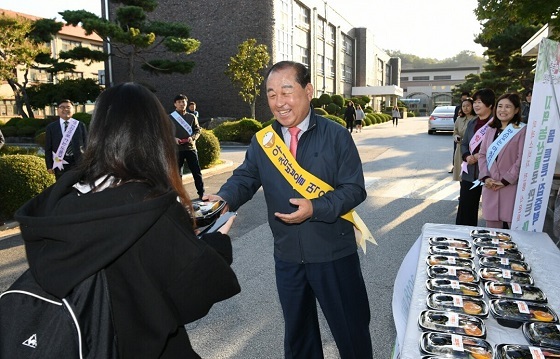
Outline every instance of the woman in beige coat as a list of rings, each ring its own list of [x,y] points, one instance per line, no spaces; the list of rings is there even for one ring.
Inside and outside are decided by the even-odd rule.
[[[453,181],[461,181],[461,165],[463,161],[461,151],[461,140],[463,137],[467,127],[467,125],[476,115],[473,109],[473,98],[467,98],[461,102],[461,108],[457,119],[454,126],[454,130],[453,134],[456,147],[454,162],[453,173]]]

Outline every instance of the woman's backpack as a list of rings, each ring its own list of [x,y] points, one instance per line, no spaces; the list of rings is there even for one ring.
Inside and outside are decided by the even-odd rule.
[[[0,295],[0,358],[78,358],[83,359],[104,358],[118,358],[117,343],[112,319],[111,306],[107,281],[104,270],[99,271],[75,286],[68,296],[62,299],[57,298],[44,291],[35,280],[30,270],[26,270],[9,289]]]

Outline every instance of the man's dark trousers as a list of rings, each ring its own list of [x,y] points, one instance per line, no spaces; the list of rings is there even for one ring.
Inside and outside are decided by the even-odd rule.
[[[323,263],[311,263],[299,264],[282,261],[275,257],[275,267],[277,288],[284,315],[285,327],[285,338],[284,342],[285,358],[296,359],[322,359],[323,355],[317,312],[317,300],[326,318],[342,359],[363,358],[372,358],[371,336],[369,330],[370,312],[366,290],[361,271],[358,254],[356,253],[337,260]]]
[[[197,193],[201,198],[204,193],[204,187],[201,170],[199,163],[197,151],[195,150],[186,150],[178,152],[178,161],[179,171],[182,175],[183,164],[186,162],[192,175],[194,180]]]

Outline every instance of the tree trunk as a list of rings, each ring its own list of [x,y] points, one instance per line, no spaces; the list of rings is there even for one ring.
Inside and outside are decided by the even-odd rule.
[[[23,99],[21,95],[20,87],[21,86],[12,79],[7,79],[7,81],[10,86],[11,87],[14,94],[15,104],[16,104],[17,114],[22,116],[24,118],[29,118],[28,114],[24,111],[23,104]]]
[[[251,118],[255,119],[255,108],[256,100],[255,100],[250,104],[251,112]]]

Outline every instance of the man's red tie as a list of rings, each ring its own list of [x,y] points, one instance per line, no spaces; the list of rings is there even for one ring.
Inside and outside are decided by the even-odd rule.
[[[301,130],[297,127],[288,128],[291,137],[290,142],[290,151],[294,158],[296,158],[297,147],[298,141],[298,135]]]

